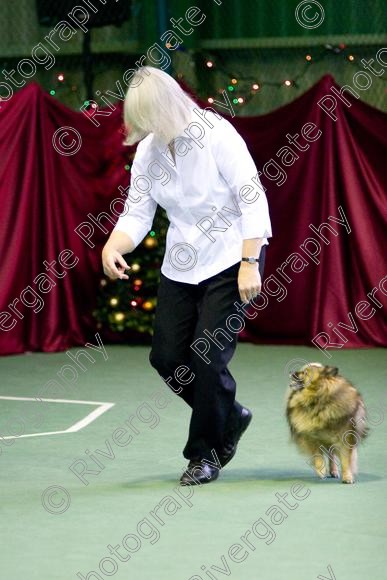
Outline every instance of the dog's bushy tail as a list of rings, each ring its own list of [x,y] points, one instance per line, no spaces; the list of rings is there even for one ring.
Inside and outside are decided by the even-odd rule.
[[[369,426],[367,424],[367,414],[365,406],[364,401],[360,398],[355,412],[351,422],[354,426],[356,432],[360,437],[362,441],[369,436],[370,430]]]

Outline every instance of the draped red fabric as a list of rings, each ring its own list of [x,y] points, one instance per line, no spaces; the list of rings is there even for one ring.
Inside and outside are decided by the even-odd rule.
[[[273,234],[268,251],[262,302],[259,311],[252,310],[241,335],[242,339],[254,342],[313,344],[330,353],[330,348],[378,346],[386,345],[386,252],[385,167],[387,136],[387,115],[344,93],[345,99],[332,93],[333,79],[327,76],[294,102],[269,114],[256,117],[230,119],[245,139],[260,171],[262,183],[267,190],[273,225]],[[58,351],[87,342],[96,332],[92,315],[101,275],[100,251],[120,207],[118,186],[126,186],[129,176],[123,167],[134,150],[123,146],[121,109],[105,110],[105,114],[93,117],[95,124],[83,113],[69,110],[32,83],[0,105],[0,249],[1,253],[0,312],[0,354],[8,354],[29,351]]]
[[[302,344],[325,346],[335,342],[336,348],[347,347],[380,346],[387,344],[386,311],[387,302],[386,177],[387,115],[369,106],[345,92],[345,102],[336,96],[336,110],[329,115],[327,111],[334,106],[332,86],[339,90],[332,77],[326,76],[306,93],[288,105],[264,116],[236,119],[235,124],[247,142],[259,168],[273,158],[281,164],[288,176],[281,186],[261,176],[267,190],[273,225],[273,238],[267,254],[267,276],[273,275],[284,285],[281,293],[274,282],[268,284],[272,291],[267,305],[255,319],[247,322],[244,338],[255,341]],[[280,163],[281,147],[290,144],[285,135],[300,135],[308,122],[314,123],[321,134],[313,143],[301,138],[297,142],[303,147],[310,145],[306,151],[297,151],[296,146],[291,146],[299,157],[290,168]],[[321,251],[314,261],[299,248],[309,238],[313,239],[304,246],[312,253]],[[337,235],[325,228],[321,232],[325,241],[310,226],[318,227],[327,222]],[[347,228],[328,218],[341,219],[339,207],[348,221]],[[292,253],[302,254],[308,265],[293,261]],[[287,260],[302,271],[295,273],[288,265],[277,272]],[[324,331],[327,336],[315,337]],[[318,133],[311,130],[311,138]],[[332,352],[329,346],[324,352]]]
[[[106,236],[101,229],[91,223],[86,214],[96,215],[105,209],[110,217],[109,203],[115,196],[119,184],[125,185],[129,177],[124,168],[129,149],[122,147],[121,113],[118,109],[109,116],[100,117],[100,126],[95,126],[83,113],[72,111],[47,94],[37,84],[32,83],[18,93],[8,102],[3,103],[0,112],[0,194],[1,201],[0,250],[2,261],[0,289],[0,353],[7,354],[28,351],[61,351],[71,346],[85,343],[94,326],[92,311],[95,304],[101,270],[100,250]],[[86,220],[95,228],[87,244],[74,230]],[[65,250],[71,250],[75,256],[67,256],[66,265],[78,261],[76,265],[66,269],[59,264],[59,255]],[[34,279],[43,272],[50,277],[55,285],[52,289],[40,278],[34,284]],[[73,141],[80,149],[73,155],[62,154]],[[66,127],[68,135],[58,134],[53,147],[53,136],[57,130]],[[44,263],[53,265],[59,275],[47,271]],[[105,218],[101,223],[111,229],[115,219],[114,215],[111,224]]]

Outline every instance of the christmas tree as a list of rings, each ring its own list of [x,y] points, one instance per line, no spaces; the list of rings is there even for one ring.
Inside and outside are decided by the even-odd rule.
[[[105,277],[100,280],[100,289],[97,299],[97,307],[93,314],[99,330],[114,334],[120,333],[126,336],[130,336],[130,331],[134,331],[145,338],[153,335],[153,320],[157,300],[156,296],[160,278],[160,269],[165,249],[165,237],[168,225],[167,212],[158,206],[153,223],[153,228],[133,253],[123,256],[130,267],[129,280],[120,280],[112,281]]]

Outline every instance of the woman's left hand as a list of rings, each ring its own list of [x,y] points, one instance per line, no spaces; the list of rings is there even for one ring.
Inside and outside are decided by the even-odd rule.
[[[250,264],[247,262],[242,262],[239,269],[238,278],[238,286],[241,299],[243,303],[247,303],[258,295],[261,291],[261,278],[258,267],[258,264]]]

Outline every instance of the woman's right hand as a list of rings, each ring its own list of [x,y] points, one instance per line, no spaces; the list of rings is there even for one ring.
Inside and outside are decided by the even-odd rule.
[[[125,280],[129,279],[129,275],[125,274],[125,270],[129,270],[130,268],[122,256],[117,250],[110,249],[108,245],[103,248],[102,255],[103,270],[106,276],[107,276],[112,280],[121,279]]]

